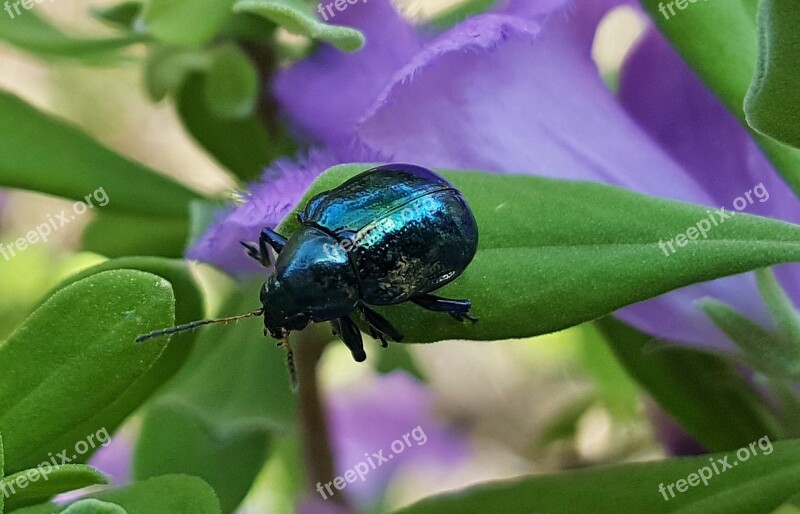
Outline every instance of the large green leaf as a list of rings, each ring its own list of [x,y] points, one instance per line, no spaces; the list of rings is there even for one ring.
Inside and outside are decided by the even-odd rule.
[[[0,92],[0,173],[0,186],[25,189],[81,201],[102,187],[108,198],[108,205],[96,209],[156,217],[188,217],[188,205],[198,194],[142,165],[126,158],[102,146],[81,131],[63,122],[50,117],[8,93]],[[46,152],[42,147],[42,140],[47,142]]]
[[[130,408],[120,411],[110,407],[157,361],[166,345],[166,341],[155,341],[147,345],[138,345],[133,342],[138,335],[156,328],[173,324],[174,296],[169,282],[152,274],[131,270],[118,270],[99,273],[59,290],[31,314],[0,348],[0,430],[4,435],[6,470],[13,472],[36,466],[49,458],[48,453],[58,454],[64,450],[71,463],[84,461],[92,451],[82,451],[74,446],[100,430],[110,433],[130,412]],[[91,428],[86,426],[87,419],[93,421]]]
[[[664,34],[706,83],[747,128],[743,104],[757,63],[756,0],[735,0],[723,2],[701,2],[686,4],[688,8],[676,11],[676,15],[666,17],[658,10],[669,3],[658,0],[641,0],[643,5]],[[754,137],[768,157],[794,190],[800,195],[800,151],[784,145],[753,131]]]
[[[198,338],[197,349],[190,361],[163,395],[145,411],[142,427],[135,452],[134,474],[139,479],[177,472],[199,476],[211,484],[220,499],[223,512],[231,512],[241,502],[265,462],[270,438],[274,432],[284,433],[293,429],[296,400],[289,387],[283,353],[263,336],[263,324],[258,318],[225,327],[210,327]],[[257,305],[257,287],[250,287],[234,297],[223,310],[223,315],[245,312]]]
[[[758,131],[795,147],[800,148],[800,53],[800,4],[795,0],[761,0],[758,18],[758,31],[759,35],[758,58],[756,72],[747,95],[744,106],[748,123]]]
[[[444,173],[465,195],[475,214],[480,230],[480,247],[475,259],[463,275],[439,292],[444,296],[471,299],[478,324],[458,324],[445,315],[428,312],[410,304],[382,309],[406,335],[409,342],[430,342],[445,339],[491,340],[526,337],[552,332],[603,316],[620,308],[698,282],[735,274],[776,263],[800,260],[800,226],[737,213],[714,228],[704,207],[643,196],[629,191],[600,184],[547,179],[531,176],[501,175],[464,171]],[[317,180],[301,205],[313,194],[332,188],[368,166],[348,165],[330,169]],[[658,244],[694,228],[701,219],[713,227],[706,236],[667,256]],[[298,226],[293,212],[278,230],[289,233]]]
[[[138,270],[162,277],[170,283],[175,297],[175,324],[183,324],[200,319],[203,315],[203,298],[185,261],[165,259],[154,257],[127,257],[108,261],[88,269],[71,277],[58,286],[56,290],[62,289],[74,283],[102,272],[114,270]],[[175,375],[187,360],[194,346],[197,333],[188,332],[172,336],[163,352],[154,364],[110,406],[123,414],[132,411],[150,396],[154,391]],[[88,431],[95,421],[89,418],[85,423]]]
[[[166,475],[135,483],[123,488],[109,490],[87,496],[88,497],[120,506],[129,514],[221,514],[219,503],[211,487],[199,478],[185,475]],[[45,504],[16,510],[14,514],[53,514],[65,511],[71,505],[60,505]],[[97,512],[95,509],[82,512]]]
[[[734,449],[766,434],[777,436],[774,421],[763,406],[764,401],[731,363],[719,356],[707,352],[656,340],[612,318],[603,318],[597,324],[614,353],[635,380],[657,401],[659,405],[710,451],[720,451]]]
[[[800,472],[800,440],[771,443],[761,440],[754,445],[756,455],[747,447],[748,457],[738,458],[736,452],[664,461],[618,465],[492,483],[424,500],[398,512],[405,514],[456,512],[463,514],[493,512],[529,514],[534,512],[547,513],[604,514],[633,513],[762,514],[776,508],[797,492],[797,477]],[[704,484],[699,475],[701,468],[706,479]],[[731,467],[726,469],[720,461],[726,460]],[[720,471],[716,475],[712,463]],[[658,490],[662,483],[665,493]],[[671,486],[675,497],[668,492]]]
[[[29,52],[48,57],[62,57],[100,59],[108,58],[116,51],[129,45],[143,40],[142,36],[128,36],[120,38],[76,38],[68,36],[41,18],[32,10],[26,10],[20,7],[21,14],[17,15],[16,10],[11,6],[11,17],[7,11],[0,11],[0,39]],[[10,2],[5,5],[15,4]]]
[[[3,478],[0,482],[2,491],[10,493],[6,500],[6,507],[10,510],[43,502],[58,494],[94,485],[104,485],[108,483],[107,477],[94,468],[84,465],[69,464],[61,466],[52,466],[48,463],[44,463],[35,468],[24,470]]]
[[[320,40],[332,44],[341,50],[350,52],[358,50],[363,47],[365,40],[364,36],[356,29],[322,22],[309,10],[309,4],[302,0],[237,0],[233,7],[234,11],[240,13],[250,13],[262,16],[291,32]],[[361,2],[354,4],[350,2],[335,2],[349,9],[358,9],[362,7]],[[322,2],[317,5],[322,8],[329,2]],[[333,10],[334,16],[330,21],[335,21],[336,9]]]

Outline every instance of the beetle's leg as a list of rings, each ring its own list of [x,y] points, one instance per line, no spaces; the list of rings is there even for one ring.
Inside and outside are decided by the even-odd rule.
[[[240,241],[240,244],[246,249],[248,256],[249,256],[259,262],[262,266],[266,267],[270,267],[271,261],[269,253],[261,250],[253,243],[245,241]]]
[[[355,361],[360,362],[364,361],[366,358],[366,354],[363,347],[363,341],[360,330],[349,316],[346,316],[338,319],[338,327],[339,334],[342,339],[351,352]]]
[[[396,342],[401,342],[403,339],[403,334],[394,327],[391,323],[378,313],[366,306],[362,304],[360,308],[366,320],[367,324],[371,331],[378,333],[380,339],[383,347],[387,346],[384,335]]]
[[[425,309],[435,312],[445,312],[457,320],[462,322],[469,320],[474,323],[478,320],[475,316],[472,316],[469,312],[471,308],[471,302],[467,300],[448,299],[429,294],[424,294],[409,299],[417,305]]]
[[[280,253],[283,249],[287,241],[285,237],[279,234],[269,227],[265,227],[261,232],[259,240],[259,245],[263,254],[265,252],[267,245],[273,248],[276,253]]]
[[[367,325],[368,330],[371,337],[376,340],[380,341],[381,347],[386,348],[388,347],[388,343],[385,335],[377,330],[371,325]]]
[[[256,260],[265,267],[271,267],[271,261],[269,247],[271,247],[276,253],[280,253],[286,243],[286,238],[282,236],[267,226],[262,231],[259,238],[258,247],[253,243],[245,241],[240,241],[241,245],[247,250],[247,254],[252,258]]]

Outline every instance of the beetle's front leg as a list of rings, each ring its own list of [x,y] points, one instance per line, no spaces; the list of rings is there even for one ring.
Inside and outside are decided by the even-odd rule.
[[[362,362],[366,359],[366,354],[364,350],[361,333],[358,327],[349,316],[345,316],[334,321],[333,323],[335,331],[342,339],[351,352],[355,361]]]
[[[455,319],[462,322],[466,320],[473,322],[477,322],[477,318],[469,313],[471,306],[471,302],[467,300],[448,299],[429,294],[425,294],[409,299],[415,304],[425,309],[435,312],[445,312]]]
[[[265,227],[262,231],[259,238],[258,247],[253,243],[245,241],[240,241],[240,244],[247,250],[247,254],[252,258],[256,260],[264,267],[271,267],[270,253],[268,248],[271,247],[276,253],[280,253],[286,243],[287,239],[268,227]]]

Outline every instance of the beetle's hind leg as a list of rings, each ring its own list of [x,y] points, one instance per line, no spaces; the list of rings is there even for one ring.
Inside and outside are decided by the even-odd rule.
[[[423,294],[409,299],[417,305],[425,309],[435,312],[445,312],[455,319],[461,322],[468,320],[474,323],[479,319],[470,314],[471,306],[471,302],[467,300],[461,300],[444,298],[429,294]]]
[[[366,360],[366,354],[364,350],[361,333],[358,327],[349,316],[346,316],[333,321],[332,322],[335,334],[339,335],[345,344],[350,350],[355,361],[360,362]]]
[[[382,347],[386,348],[388,345],[386,337],[396,342],[401,342],[403,339],[403,334],[398,330],[387,320],[379,314],[365,305],[362,304],[359,308],[363,314],[372,337],[381,341]]]
[[[285,237],[279,234],[269,227],[265,227],[262,231],[259,238],[258,246],[254,243],[244,241],[240,241],[241,245],[247,250],[247,254],[252,258],[256,260],[265,267],[271,267],[271,262],[269,246],[277,253],[281,252],[287,241]]]

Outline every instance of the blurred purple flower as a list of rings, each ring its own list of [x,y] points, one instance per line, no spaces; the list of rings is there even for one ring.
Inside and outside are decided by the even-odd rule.
[[[468,443],[463,433],[437,419],[435,415],[432,395],[426,386],[403,371],[396,371],[389,374],[376,376],[370,384],[332,392],[328,400],[328,416],[338,476],[344,477],[347,470],[361,470],[364,478],[356,477],[355,482],[346,484],[343,491],[354,504],[364,507],[374,505],[381,499],[393,475],[402,469],[424,469],[428,472],[457,465],[470,454]]]
[[[614,7],[630,3],[623,0],[512,0],[503,2],[491,13],[475,17],[434,38],[420,34],[385,0],[374,0],[347,10],[337,22],[366,31],[368,43],[358,54],[343,54],[328,47],[282,73],[275,82],[275,93],[285,111],[299,128],[322,144],[331,163],[379,160],[408,161],[431,167],[478,169],[501,173],[520,172],[559,178],[598,181],[652,195],[728,209],[733,200],[763,181],[771,200],[748,207],[749,212],[800,222],[800,205],[740,125],[653,29],[628,58],[622,73],[619,99],[607,89],[590,55],[597,23]],[[723,349],[733,346],[694,304],[698,299],[711,296],[736,308],[761,324],[772,324],[755,287],[752,273],[692,286],[619,311],[622,318],[654,336]],[[266,185],[255,187],[249,202],[216,225],[188,255],[236,273],[244,269],[242,253],[232,241],[248,230],[250,240],[258,235],[259,224],[274,224],[275,213],[288,212],[290,198]],[[288,183],[300,191],[320,169],[301,162],[296,180],[289,163],[282,163]],[[778,278],[800,304],[800,273],[795,265],[780,270]]]

